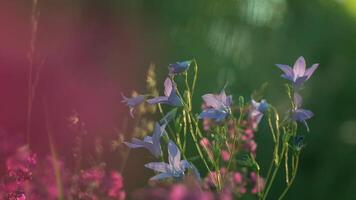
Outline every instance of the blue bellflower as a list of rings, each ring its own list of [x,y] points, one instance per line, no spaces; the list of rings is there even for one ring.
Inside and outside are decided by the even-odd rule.
[[[162,156],[162,152],[160,144],[160,140],[161,136],[165,133],[165,128],[166,124],[162,125],[162,126],[158,123],[156,123],[155,126],[152,136],[145,136],[143,140],[140,140],[136,138],[132,138],[131,143],[125,142],[124,143],[130,148],[145,148],[153,155],[157,158],[160,158],[158,157]]]
[[[181,160],[181,155],[179,150],[177,146],[170,140],[168,144],[168,159],[169,163],[159,162],[152,162],[145,165],[145,167],[146,167],[153,170],[157,172],[159,172],[159,174],[151,178],[150,180],[159,180],[169,178],[178,179],[182,179],[185,173],[186,169],[191,168],[191,166],[189,162],[185,160]]]
[[[307,128],[308,132],[309,130],[309,128],[307,122],[306,124],[306,120],[307,120],[313,117],[313,115],[314,115],[312,111],[304,109],[301,109],[302,103],[302,98],[296,91],[294,94],[294,103],[295,107],[292,111],[292,115],[291,116],[292,120],[299,122],[300,122],[304,123]]]
[[[230,109],[232,102],[232,97],[231,95],[227,96],[224,90],[219,94],[206,94],[202,96],[203,99],[207,108],[197,117],[200,119],[206,118],[210,119],[214,119],[215,121],[219,122],[225,119],[227,115],[231,113],[231,109]]]
[[[126,105],[130,108],[130,113],[131,117],[134,117],[133,113],[136,106],[137,106],[144,102],[146,98],[146,95],[140,95],[130,98],[128,98],[122,94],[121,94],[123,99],[122,102],[127,104]]]
[[[292,83],[295,88],[299,88],[305,81],[309,80],[312,75],[317,68],[318,68],[319,64],[313,64],[310,68],[306,69],[306,63],[304,57],[302,57],[302,56],[298,58],[293,67],[293,70],[290,66],[281,64],[276,64],[276,66],[280,68],[284,73],[283,75],[282,73],[282,77],[292,82]]]
[[[249,111],[249,118],[252,122],[252,125],[253,129],[256,129],[261,120],[263,116],[263,114],[268,108],[268,103],[264,99],[259,102],[254,101],[252,98],[251,107]]]
[[[182,73],[187,71],[189,67],[192,62],[193,61],[184,61],[182,62],[177,62],[173,64],[170,64],[168,67],[169,71],[169,75],[174,75]]]
[[[183,105],[181,100],[179,96],[177,94],[176,88],[172,80],[168,77],[167,77],[164,83],[164,92],[165,96],[161,96],[150,99],[147,100],[147,103],[152,104],[167,104],[173,106],[181,106]]]

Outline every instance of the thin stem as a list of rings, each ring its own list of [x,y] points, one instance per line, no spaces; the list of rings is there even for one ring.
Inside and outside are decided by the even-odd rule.
[[[289,173],[288,160],[289,162],[288,157],[288,148],[289,150],[288,145],[285,152],[285,160],[284,158],[285,162],[285,171],[286,175],[285,176],[286,180],[286,184],[289,184]]]
[[[294,170],[293,175],[289,183],[282,193],[278,199],[278,200],[282,200],[285,196],[289,190],[292,185],[292,184],[294,181],[298,170],[299,160],[299,153],[298,153],[295,160],[295,166]]]
[[[196,59],[193,59],[194,63],[194,76],[192,86],[192,90],[191,94],[192,98],[193,96],[195,89],[197,79],[198,75],[197,77],[198,73],[198,65]]]

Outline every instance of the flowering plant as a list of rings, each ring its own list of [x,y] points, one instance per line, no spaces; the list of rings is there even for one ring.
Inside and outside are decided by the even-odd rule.
[[[203,95],[202,112],[195,113],[192,105],[198,76],[198,65],[196,60],[177,62],[168,66],[168,75],[164,82],[164,96],[158,96],[150,94],[137,95],[131,98],[124,97],[124,101],[129,107],[132,118],[135,114],[135,108],[142,104],[157,105],[162,118],[156,122],[152,135],[147,135],[142,139],[133,138],[125,143],[129,148],[145,148],[158,160],[144,165],[156,173],[149,181],[157,187],[141,190],[138,199],[148,199],[152,198],[167,199],[232,199],[253,196],[257,199],[266,200],[280,169],[283,165],[285,180],[285,188],[278,199],[283,199],[294,182],[298,170],[300,153],[304,146],[304,134],[299,126],[300,122],[310,132],[306,121],[314,115],[311,111],[302,108],[302,98],[300,93],[305,83],[312,75],[317,68],[318,63],[307,69],[304,57],[299,57],[292,69],[289,65],[276,64],[285,73],[281,76],[290,82],[285,85],[291,106],[284,116],[280,115],[276,107],[256,95],[247,101],[241,96],[237,98],[227,95],[224,88],[217,92]],[[259,124],[264,119],[268,125],[273,143],[270,167],[261,166],[256,152],[257,146],[255,139]],[[192,144],[194,148],[189,148]]]

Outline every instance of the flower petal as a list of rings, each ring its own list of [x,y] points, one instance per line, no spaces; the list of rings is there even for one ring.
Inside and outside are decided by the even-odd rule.
[[[298,58],[293,67],[294,76],[297,77],[299,77],[304,76],[305,72],[306,65],[305,60],[303,56],[302,56]]]
[[[151,162],[149,163],[148,163],[144,165],[145,167],[153,170],[157,172],[165,173],[169,171],[169,165],[167,163],[161,162]]]
[[[202,96],[203,99],[206,105],[206,106],[211,107],[215,109],[219,109],[222,106],[220,101],[217,99],[215,94],[206,94]]]
[[[149,99],[146,101],[147,103],[152,105],[153,104],[163,103],[167,103],[168,99],[168,97],[164,96],[160,96],[158,97],[154,97],[156,98]]]
[[[276,64],[277,67],[281,69],[284,73],[285,76],[287,77],[291,77],[295,76],[292,74],[294,74],[293,70],[290,66],[281,64]]]
[[[185,72],[186,71],[187,71],[192,61],[185,61],[181,62],[177,62],[173,64],[170,64],[168,67],[169,71],[169,75],[173,75]]]
[[[200,119],[208,118],[209,119],[213,119],[218,122],[224,120],[227,115],[227,113],[226,112],[214,109],[208,109],[206,110],[205,110],[201,113],[200,114],[198,117]]]
[[[191,168],[192,167],[190,163],[186,160],[182,160],[180,163],[180,169],[184,171],[186,170],[184,169]]]
[[[313,64],[311,67],[306,70],[305,75],[306,77],[307,75],[307,80],[311,77],[315,70],[318,68],[319,64]]]
[[[124,142],[124,144],[125,144],[130,148],[140,148],[144,147],[144,144],[142,143],[143,144],[135,143]]]
[[[309,110],[303,109],[299,109],[295,111],[294,111],[292,115],[292,119],[296,121],[303,122],[308,119],[312,118],[314,114]]]
[[[168,144],[168,154],[169,164],[176,170],[180,169],[181,155],[179,150],[177,146],[170,140]]]
[[[171,79],[168,77],[167,77],[164,83],[164,93],[166,97],[169,97],[171,93],[173,88],[173,84]]]
[[[172,174],[168,173],[161,173],[149,179],[152,181],[155,181],[164,179],[173,177]]]
[[[182,106],[183,104],[180,98],[177,94],[175,89],[173,87],[173,89],[169,97],[168,96],[168,101],[165,103],[170,105],[173,106]]]

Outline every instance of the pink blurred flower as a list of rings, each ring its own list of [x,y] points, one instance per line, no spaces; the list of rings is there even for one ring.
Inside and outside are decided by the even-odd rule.
[[[123,177],[118,172],[114,171],[113,170],[110,174],[110,177],[107,195],[112,198],[114,198],[117,200],[124,200],[126,196],[126,194],[123,190]]]
[[[237,172],[236,171],[233,175],[233,180],[235,184],[241,184],[242,182],[242,177],[241,173]]]
[[[251,193],[256,194],[262,192],[265,186],[265,180],[254,172],[251,172],[250,175],[251,180],[254,185],[252,189],[251,188]]]
[[[221,152],[221,156],[224,161],[229,161],[230,157],[230,153],[228,151],[222,150]]]

